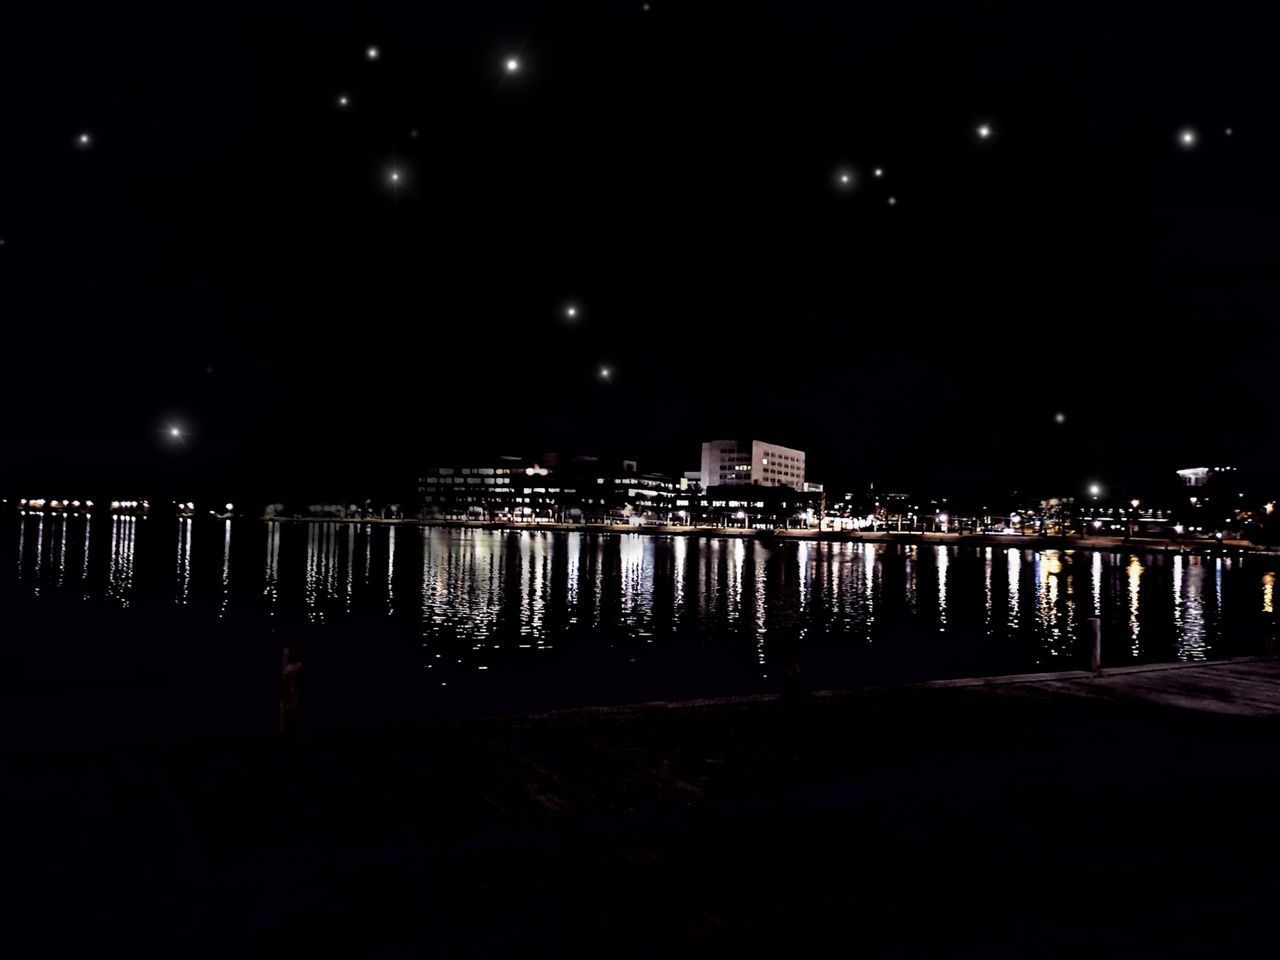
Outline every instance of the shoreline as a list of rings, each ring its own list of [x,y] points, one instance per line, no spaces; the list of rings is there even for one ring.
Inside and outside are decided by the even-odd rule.
[[[883,543],[1017,547],[1033,549],[1088,550],[1135,550],[1188,554],[1246,553],[1262,556],[1280,556],[1280,547],[1273,547],[1237,540],[1216,541],[1094,536],[1063,536],[926,532],[922,531],[877,531],[763,530],[751,528],[662,525],[638,526],[584,523],[427,520],[416,518],[387,519],[378,518],[262,517],[266,520],[303,523],[341,523],[395,525],[499,531],[575,532],[582,533],[748,539],[775,542]]]

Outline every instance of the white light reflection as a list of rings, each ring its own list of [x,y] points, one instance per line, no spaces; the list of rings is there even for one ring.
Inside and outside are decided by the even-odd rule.
[[[67,530],[70,518],[64,515],[58,518],[58,524],[60,529],[56,563],[57,569],[56,586],[61,588],[65,580],[67,537]]]
[[[949,563],[949,548],[944,545],[936,545],[935,549],[938,584],[938,626],[939,632],[945,632],[947,625],[947,583]]]
[[[1204,567],[1199,556],[1186,557],[1179,554],[1174,556],[1172,585],[1174,601],[1173,612],[1177,658],[1182,661],[1198,661],[1206,659],[1207,651],[1203,592],[1204,578]]]
[[[904,562],[905,578],[904,594],[907,607],[913,615],[917,612],[917,572],[916,565],[917,549],[915,545],[908,545],[904,550],[905,558]]]
[[[396,539],[396,525],[388,525],[388,555],[387,564],[386,597],[387,612],[388,616],[392,615],[395,609],[394,580],[394,574]]]
[[[1008,599],[1008,625],[1011,630],[1017,629],[1019,625],[1020,599],[1020,582],[1022,558],[1021,553],[1018,548],[1007,548],[1007,577]]]
[[[1102,613],[1102,585],[1103,559],[1101,553],[1096,551],[1091,554],[1091,587],[1093,616],[1101,618]]]
[[[267,602],[269,616],[275,616],[278,599],[278,573],[280,522],[273,520],[267,522],[267,539],[264,584],[263,595]]]
[[[112,531],[108,581],[108,596],[126,608],[131,603],[134,569],[134,551],[137,516],[114,515],[112,519]]]
[[[42,513],[37,517],[36,538],[36,552],[34,560],[34,567],[32,581],[32,593],[36,596],[40,594],[43,566],[44,514]]]
[[[87,514],[84,519],[84,535],[82,547],[82,556],[80,580],[86,598],[89,594],[89,566],[91,545],[92,517]]]
[[[984,594],[985,598],[984,613],[984,623],[987,635],[992,632],[993,604],[992,576],[993,572],[993,547],[985,547],[984,552]]]
[[[185,517],[178,519],[176,569],[177,593],[174,601],[179,605],[187,605],[189,601],[192,534],[192,519]]]
[[[222,570],[221,593],[219,611],[220,618],[225,616],[229,605],[230,591],[231,535],[231,519],[226,519],[224,524],[223,561]]]

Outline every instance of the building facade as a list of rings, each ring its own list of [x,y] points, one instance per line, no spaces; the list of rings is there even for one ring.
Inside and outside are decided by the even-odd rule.
[[[717,440],[702,443],[700,480],[703,490],[724,486],[783,486],[798,490],[805,490],[805,452],[757,440]]]

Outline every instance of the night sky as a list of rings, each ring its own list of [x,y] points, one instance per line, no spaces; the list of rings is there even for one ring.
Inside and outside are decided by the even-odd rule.
[[[555,451],[638,457],[645,468],[695,469],[698,441],[742,434],[807,449],[812,479],[977,490],[1131,478],[1211,458],[1276,480],[1280,126],[1274,26],[1248,5],[1159,5],[984,3],[594,3],[24,5],[6,12],[0,43],[0,304],[5,346],[0,484],[10,496],[80,495],[81,487],[257,491],[394,486],[420,464],[454,456]]]

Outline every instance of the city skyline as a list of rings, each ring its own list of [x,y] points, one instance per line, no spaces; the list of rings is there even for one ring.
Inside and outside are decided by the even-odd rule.
[[[934,476],[958,490],[1222,458],[1274,476],[1275,418],[1267,395],[1277,295],[1264,267],[1276,244],[1268,219],[1279,140],[1269,124],[1264,69],[1243,50],[1264,36],[1169,13],[1153,46],[1146,15],[1110,10],[1100,33],[1084,10],[1044,33],[1031,13],[995,6],[916,19],[907,10],[810,11],[764,2],[748,7],[661,3],[594,8],[492,4],[438,15],[392,8],[318,19],[237,6],[176,47],[142,9],[128,27],[88,9],[52,49],[30,44],[5,62],[16,78],[57,74],[45,97],[10,101],[16,150],[7,152],[0,269],[22,359],[4,380],[6,451],[0,480],[86,477],[255,487],[317,474],[403,476],[431,445],[455,454],[541,445],[647,458],[717,435],[785,436],[831,478]],[[31,7],[17,14],[14,34],[50,31],[52,14]],[[1129,69],[1130,50],[1143,49],[1144,71]]]

